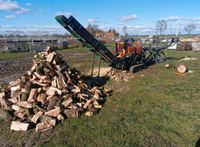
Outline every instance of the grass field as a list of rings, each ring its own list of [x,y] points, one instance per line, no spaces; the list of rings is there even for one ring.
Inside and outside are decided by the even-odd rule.
[[[179,61],[179,59],[185,56],[200,57],[200,53],[190,52],[166,51],[166,55],[172,59],[167,62],[176,66],[180,63],[184,63],[192,73],[187,73],[184,75],[180,75],[176,74],[176,69],[166,69],[163,64],[158,64],[150,67],[137,73],[127,82],[121,82],[110,80],[105,86],[111,87],[114,91],[112,96],[108,97],[104,107],[98,115],[91,117],[82,116],[76,119],[69,119],[59,124],[52,130],[45,133],[39,134],[34,133],[34,129],[27,132],[15,132],[11,133],[9,126],[1,121],[0,128],[0,145],[13,146],[31,145],[54,146],[122,146],[186,146],[184,147],[194,146],[198,142],[200,135],[200,65],[200,61]],[[69,49],[60,51],[65,57],[71,66],[77,67],[82,70],[84,74],[89,72],[91,64],[92,54],[86,50],[82,49]]]

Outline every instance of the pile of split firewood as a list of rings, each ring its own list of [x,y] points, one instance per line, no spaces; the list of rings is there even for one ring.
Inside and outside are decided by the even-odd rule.
[[[82,79],[79,71],[70,68],[61,55],[58,54],[48,47],[46,51],[39,53],[34,57],[33,64],[32,68],[28,71],[20,78],[16,80],[11,82],[6,86],[0,89],[0,114],[3,119],[7,121],[12,121],[11,126],[11,130],[15,130],[17,131],[24,130],[24,131],[30,128],[35,127],[36,132],[41,132],[45,131],[54,127],[58,121],[61,121],[67,118],[71,118],[78,117],[82,114],[85,114],[87,116],[91,116],[99,112],[103,105],[105,101],[105,97],[110,94],[110,90],[106,90],[105,88],[101,88],[87,83]]]
[[[111,70],[106,73],[108,74],[105,74],[111,78],[109,79],[112,79],[118,81],[128,81],[128,75],[127,71],[118,70],[118,69],[111,68]]]

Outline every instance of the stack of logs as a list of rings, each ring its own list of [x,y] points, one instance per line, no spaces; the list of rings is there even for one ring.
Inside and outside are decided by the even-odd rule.
[[[73,118],[78,117],[82,114],[85,114],[87,116],[91,116],[99,112],[103,105],[105,101],[105,97],[110,94],[110,90],[106,90],[105,88],[95,86],[87,83],[82,79],[79,71],[70,68],[64,60],[62,56],[55,52],[50,48],[48,47],[46,51],[39,53],[35,55],[31,69],[18,79],[9,83],[9,84],[0,90],[0,107],[1,117],[8,121],[12,121],[11,130],[19,131],[22,130],[26,130],[31,127],[35,127],[36,132],[41,132],[45,131],[54,127],[58,121],[62,121],[67,118]]]

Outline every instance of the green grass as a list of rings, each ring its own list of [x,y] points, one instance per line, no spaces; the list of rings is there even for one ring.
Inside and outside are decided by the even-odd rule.
[[[107,98],[106,104],[102,110],[98,115],[91,117],[82,116],[76,119],[70,119],[58,124],[48,137],[48,140],[41,146],[116,146],[171,146],[186,146],[184,147],[195,146],[200,136],[200,96],[200,61],[183,61],[175,60],[185,56],[200,57],[200,53],[196,52],[188,52],[166,51],[166,55],[174,60],[166,61],[176,66],[181,63],[183,63],[194,73],[187,73],[184,75],[178,75],[175,68],[165,69],[164,64],[157,64],[135,74],[135,78],[130,78],[128,82],[119,82],[111,80],[104,86],[111,87],[114,91],[112,96]],[[60,51],[71,65],[78,67],[86,73],[89,71],[91,64],[92,54],[85,49],[76,49],[64,50]],[[19,140],[24,140],[28,139],[36,143],[36,145],[41,143],[40,141],[44,139],[45,134],[35,134],[33,130],[26,132],[19,132],[10,133],[9,128],[3,126],[3,124],[0,124],[0,131],[5,133],[0,135],[0,139],[7,139],[8,145],[21,145]],[[143,73],[144,77],[140,76]]]
[[[0,52],[0,61],[3,60],[13,60],[23,58],[28,56],[33,55],[33,53],[27,52],[19,52],[15,53],[9,52],[4,53]]]

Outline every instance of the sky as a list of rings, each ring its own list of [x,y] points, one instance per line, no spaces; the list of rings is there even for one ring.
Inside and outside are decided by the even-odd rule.
[[[119,33],[123,33],[123,27],[127,25],[127,32],[132,35],[137,34],[155,34],[155,25],[156,21],[161,20],[166,20],[168,25],[168,30],[164,33],[176,33],[177,24],[178,24],[179,32],[183,34],[186,33],[183,28],[188,24],[192,23],[197,26],[196,30],[192,33],[200,33],[200,0],[131,0],[0,0],[0,33],[7,31],[15,31],[30,32],[39,33],[43,32],[56,33],[66,33],[66,31],[56,22],[55,17],[57,15],[64,15],[68,17],[72,15],[82,24],[86,27],[89,23],[91,24],[98,25],[102,30],[107,30],[111,27],[114,27]]]

